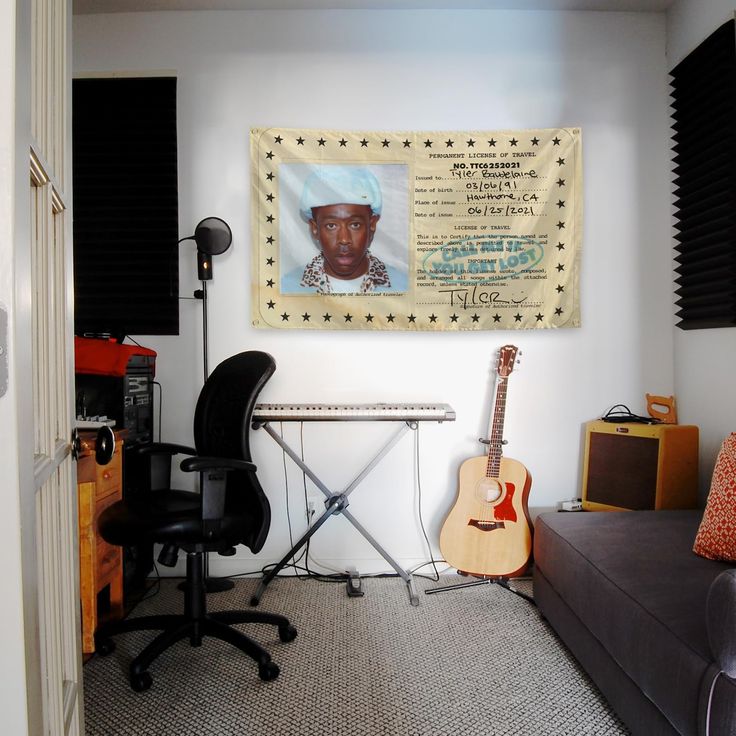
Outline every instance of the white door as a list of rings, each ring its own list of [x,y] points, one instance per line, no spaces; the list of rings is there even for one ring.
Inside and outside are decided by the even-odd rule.
[[[70,79],[69,66],[70,9],[66,0],[32,0],[31,144],[30,163],[31,250],[32,382],[34,428],[34,481],[36,516],[35,523],[39,599],[38,614],[42,679],[43,725],[46,735],[72,736],[83,732],[81,713],[81,664],[77,500],[75,475],[70,448],[74,404],[73,341],[73,279],[71,221]]]
[[[19,0],[0,4],[1,51],[0,96],[0,154],[0,301],[0,419],[3,435],[0,445],[0,467],[4,468],[3,511],[0,532],[8,544],[7,599],[0,612],[6,676],[0,691],[4,733],[58,736],[82,734],[76,486],[70,448],[73,399],[70,127],[69,123],[70,77],[68,68],[71,10],[66,0]]]

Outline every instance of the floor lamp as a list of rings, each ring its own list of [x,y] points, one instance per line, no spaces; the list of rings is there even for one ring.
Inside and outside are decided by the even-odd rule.
[[[202,287],[194,292],[194,297],[202,301],[203,313],[203,364],[204,382],[208,377],[208,305],[207,282],[213,279],[212,262],[212,256],[221,254],[228,250],[232,242],[232,233],[230,228],[224,220],[216,217],[207,217],[196,226],[194,234],[181,239],[179,243],[189,240],[194,240],[197,247],[197,273]]]
[[[232,242],[232,231],[225,221],[217,217],[208,217],[199,222],[193,235],[181,239],[179,243],[189,240],[194,240],[197,248],[197,273],[202,287],[194,292],[194,298],[202,300],[203,360],[203,379],[205,383],[209,375],[208,364],[208,305],[207,282],[213,279],[212,257],[223,253],[228,250]],[[231,589],[235,585],[231,580],[209,577],[208,555],[206,556],[204,567],[205,582],[207,592],[219,592]]]

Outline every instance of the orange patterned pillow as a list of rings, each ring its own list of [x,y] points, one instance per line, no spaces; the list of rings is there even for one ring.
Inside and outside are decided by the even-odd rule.
[[[711,485],[703,517],[696,536],[693,551],[697,554],[710,559],[730,561],[736,561],[736,433],[732,433],[724,440],[717,458],[712,478]]]

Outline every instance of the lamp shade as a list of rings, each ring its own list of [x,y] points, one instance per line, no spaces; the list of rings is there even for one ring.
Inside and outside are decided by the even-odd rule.
[[[194,236],[198,251],[210,255],[218,255],[224,253],[230,246],[232,242],[232,231],[226,222],[220,218],[216,217],[209,217],[204,219],[196,226]]]

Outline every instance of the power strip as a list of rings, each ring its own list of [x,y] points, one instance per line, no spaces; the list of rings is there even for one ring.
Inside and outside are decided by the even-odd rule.
[[[560,506],[561,511],[579,511],[583,510],[582,499],[576,499],[575,500],[563,501]]]
[[[347,584],[347,594],[351,597],[362,597],[364,593],[360,576],[356,569],[354,567],[347,570],[348,575]]]

